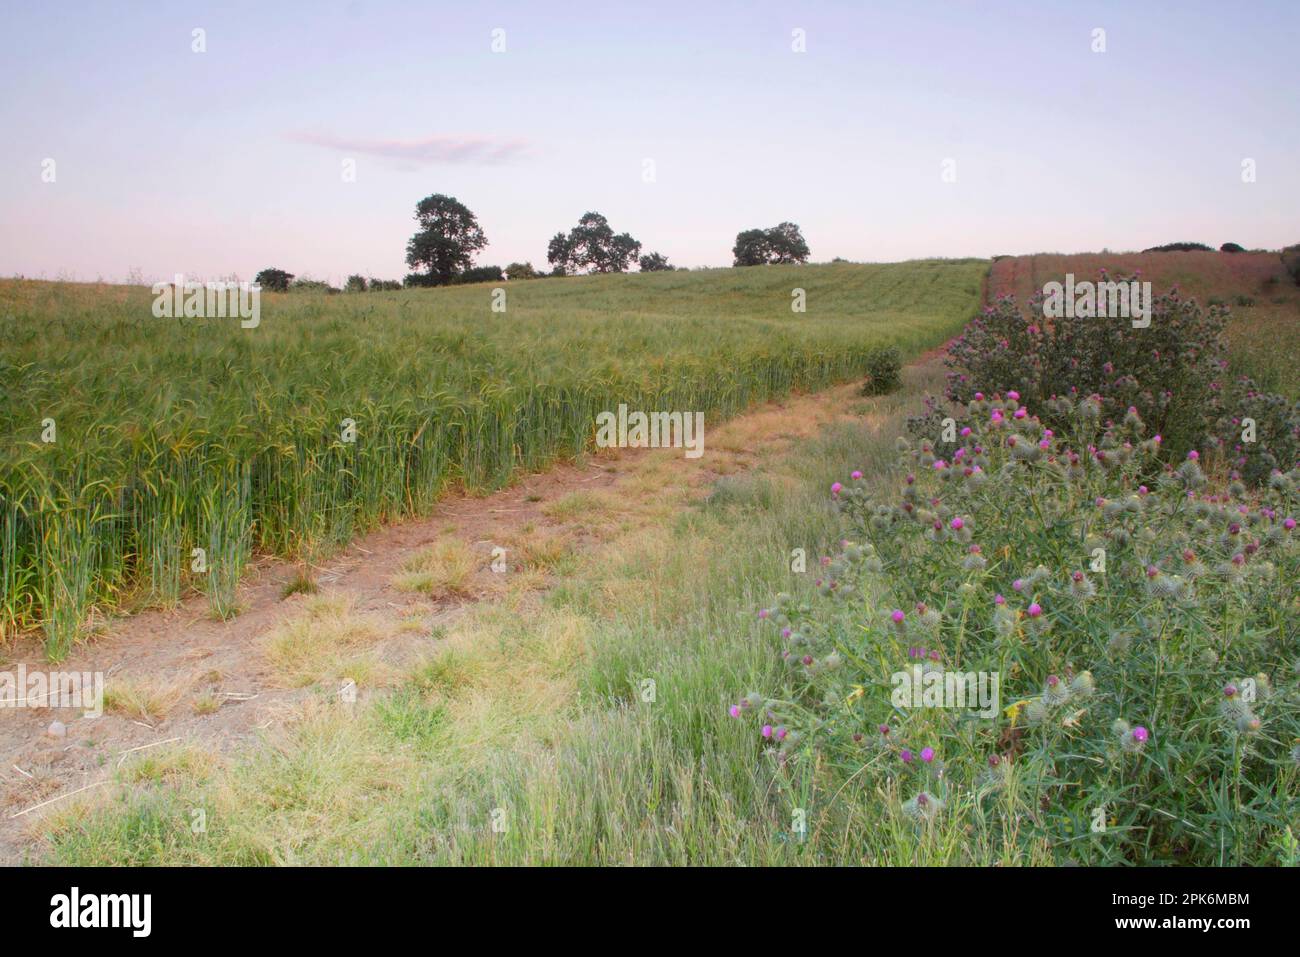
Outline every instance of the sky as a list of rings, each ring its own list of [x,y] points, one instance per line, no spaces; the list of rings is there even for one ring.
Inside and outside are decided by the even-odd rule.
[[[801,226],[815,260],[893,261],[912,258],[1134,249],[1177,240],[1274,248],[1300,241],[1300,3],[1290,0],[1247,2],[800,2],[412,3],[365,0],[299,2],[0,2],[0,275],[90,280],[249,277],[269,265],[338,284],[349,274],[401,279],[416,201],[434,192],[453,195],[475,212],[489,240],[479,264],[545,263],[548,239],[594,209],[678,266],[729,265],[737,231],[791,221]]]

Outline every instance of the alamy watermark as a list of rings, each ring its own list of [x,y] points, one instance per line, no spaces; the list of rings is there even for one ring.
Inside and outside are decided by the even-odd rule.
[[[260,323],[260,301],[261,287],[257,283],[225,281],[206,282],[186,281],[182,274],[177,274],[172,282],[155,282],[152,287],[154,298],[152,311],[155,318],[239,318],[241,327],[247,329],[256,328]]]
[[[1000,702],[1000,675],[995,672],[960,672],[926,668],[918,663],[907,670],[891,674],[891,704],[900,709],[929,708],[970,709],[983,718],[993,718],[998,714]]]
[[[58,708],[81,709],[88,717],[97,717],[103,714],[104,676],[102,672],[27,671],[25,664],[18,664],[16,671],[0,671],[0,709],[24,707],[35,708]]]
[[[1151,282],[1147,281],[1107,281],[1095,283],[1087,280],[1076,284],[1073,273],[1067,273],[1064,284],[1055,281],[1046,283],[1043,288],[1043,314],[1048,318],[1131,318],[1133,329],[1150,327],[1152,308]]]
[[[617,412],[603,411],[596,415],[596,443],[599,448],[684,448],[686,458],[700,458],[704,451],[704,412],[655,412],[629,411],[627,404],[619,404]]]

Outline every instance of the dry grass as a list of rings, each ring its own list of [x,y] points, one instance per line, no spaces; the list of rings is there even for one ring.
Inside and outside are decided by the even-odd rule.
[[[305,604],[303,614],[285,624],[269,637],[263,653],[279,680],[291,687],[301,687],[329,680],[340,681],[350,678],[360,685],[384,685],[392,680],[391,668],[367,653],[387,635],[371,620],[358,616],[348,600],[325,595],[311,598]]]
[[[106,683],[104,691],[104,709],[106,713],[114,714],[148,723],[160,721],[170,713],[193,684],[192,679],[187,678],[169,681],[158,679],[138,679],[122,676],[110,678]]]
[[[557,521],[586,523],[599,520],[614,508],[616,500],[606,492],[579,489],[541,507],[543,514]]]
[[[512,570],[519,566],[526,570],[553,571],[563,563],[572,559],[576,551],[573,536],[562,532],[558,533],[544,532],[531,529],[512,536],[507,542],[507,564]]]
[[[197,697],[193,703],[192,708],[194,714],[201,716],[211,715],[217,712],[221,708],[223,700],[211,691],[205,691]]]
[[[394,578],[394,586],[403,591],[421,593],[435,600],[469,596],[471,580],[480,562],[463,542],[453,539],[445,539],[423,550],[404,563],[401,573]]]

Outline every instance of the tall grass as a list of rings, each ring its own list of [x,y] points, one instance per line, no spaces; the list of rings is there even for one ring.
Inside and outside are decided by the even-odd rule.
[[[976,307],[985,263],[968,260],[861,266],[780,267],[509,283],[507,313],[491,313],[491,285],[356,296],[265,295],[260,327],[245,330],[233,320],[155,320],[148,290],[17,281],[0,282],[0,383],[0,446],[0,625],[6,632],[44,626],[50,656],[65,655],[89,607],[135,601],[170,605],[189,584],[203,588],[220,617],[234,613],[237,578],[252,551],[310,559],[384,520],[427,512],[450,484],[481,491],[503,486],[516,472],[581,454],[593,441],[595,413],[617,407],[703,411],[709,423],[793,390],[812,390],[862,375],[872,348],[893,344],[910,357],[954,334]],[[189,571],[193,548],[207,548],[209,571],[199,580]],[[807,290],[808,313],[791,313],[791,289]],[[41,423],[50,418],[58,425],[55,443],[41,442]],[[355,442],[343,433],[345,419],[355,422]]]

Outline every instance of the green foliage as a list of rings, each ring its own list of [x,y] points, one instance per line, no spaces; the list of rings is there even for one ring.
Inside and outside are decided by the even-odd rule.
[[[625,272],[636,259],[642,246],[627,233],[615,234],[602,214],[587,211],[580,219],[578,224],[567,235],[562,232],[555,234],[548,246],[548,262],[566,274],[586,272],[600,273]]]
[[[883,800],[914,825],[918,839],[937,829],[972,832],[971,821],[1028,854],[1045,844],[1061,864],[1274,864],[1279,840],[1295,817],[1300,761],[1300,636],[1294,624],[1300,569],[1300,535],[1292,518],[1300,507],[1300,469],[1278,475],[1258,495],[1212,489],[1194,456],[1146,486],[1159,444],[1136,412],[1105,429],[1095,400],[1054,402],[1055,433],[1016,401],[972,400],[959,452],[942,460],[930,443],[904,448],[903,465],[912,472],[893,494],[877,495],[860,479],[831,487],[853,538],[823,570],[816,595],[780,596],[766,617],[780,633],[785,678],[766,694],[750,693],[731,709],[768,747],[773,766],[792,778],[819,768],[835,798],[815,811],[825,831]],[[997,705],[973,710],[958,701],[895,695],[905,677],[925,686],[979,673],[999,678]]]
[[[901,382],[902,359],[897,349],[892,347],[883,347],[872,350],[867,359],[867,380],[860,391],[863,396],[878,396],[887,394],[896,390]]]
[[[278,268],[267,268],[260,271],[255,278],[255,283],[260,286],[263,290],[277,292],[284,292],[288,290],[290,283],[294,280],[294,275]]]
[[[735,266],[745,266],[790,263],[805,263],[811,253],[797,225],[790,222],[783,222],[777,226],[766,229],[749,229],[738,234],[733,252]]]
[[[474,214],[454,197],[434,193],[417,203],[415,218],[419,228],[407,244],[406,264],[412,269],[424,271],[427,281],[412,283],[408,276],[408,285],[444,285],[450,283],[454,277],[470,268],[474,255],[487,245],[487,239]]]
[[[502,282],[502,270],[500,266],[489,266],[470,267],[456,277],[455,282],[462,284],[492,282]]]
[[[539,274],[529,261],[524,263],[514,262],[510,263],[505,269],[505,273],[510,280],[523,280],[539,278]]]
[[[1220,252],[1229,253],[1241,253],[1246,252],[1246,248],[1234,242],[1226,242],[1220,246]]]
[[[333,287],[326,281],[307,278],[298,278],[289,285],[288,290],[292,292],[336,294],[340,291],[337,287]]]
[[[1053,397],[1096,397],[1101,421],[1119,421],[1131,408],[1163,439],[1165,455],[1176,459],[1193,446],[1223,454],[1229,468],[1255,482],[1265,479],[1274,468],[1288,469],[1300,459],[1300,410],[1281,398],[1264,396],[1248,378],[1230,379],[1224,330],[1228,311],[1219,305],[1206,309],[1171,292],[1153,301],[1149,326],[1135,329],[1128,318],[1044,317],[1042,297],[1031,300],[1029,316],[1023,315],[1009,296],[985,309],[949,347],[947,399],[962,405],[976,396],[1000,396],[1013,391],[1053,426]],[[1258,440],[1243,443],[1233,436],[1250,411],[1259,417]],[[937,418],[934,410],[918,427],[932,428]]]
[[[363,292],[367,291],[368,287],[367,279],[359,274],[355,274],[348,276],[344,286],[344,291],[349,293],[356,292]]]
[[[668,271],[673,269],[668,260],[663,254],[653,252],[640,257],[639,262],[640,271],[645,272],[664,271]]]

